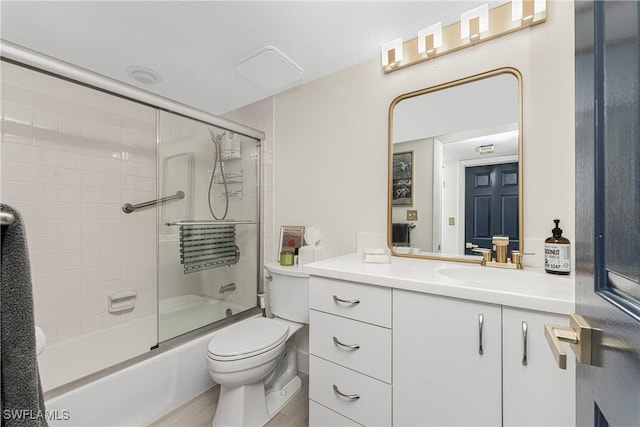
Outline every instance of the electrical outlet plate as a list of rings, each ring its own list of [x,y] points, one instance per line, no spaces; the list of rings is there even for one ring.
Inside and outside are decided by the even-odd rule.
[[[418,219],[418,215],[417,210],[407,210],[406,214],[407,216],[407,220],[416,220]]]

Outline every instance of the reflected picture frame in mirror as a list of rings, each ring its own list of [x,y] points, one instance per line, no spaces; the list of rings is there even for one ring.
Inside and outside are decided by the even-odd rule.
[[[491,235],[507,235],[510,239],[509,251],[518,250],[524,254],[523,198],[522,75],[516,68],[504,67],[400,95],[391,102],[388,113],[388,174],[387,243],[393,255],[418,258],[474,263],[480,264],[482,257],[473,249],[492,248]],[[398,176],[398,154],[412,152],[411,205],[397,204]],[[407,208],[419,214],[420,221],[407,221]],[[486,192],[482,187],[489,183],[491,188]],[[500,210],[500,217],[491,213]]]

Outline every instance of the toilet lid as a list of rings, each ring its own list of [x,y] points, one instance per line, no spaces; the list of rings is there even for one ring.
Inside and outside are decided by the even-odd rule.
[[[210,355],[228,358],[229,357],[246,357],[252,354],[258,354],[271,349],[284,341],[288,337],[289,326],[280,322],[276,322],[263,317],[258,317],[245,320],[230,326],[222,330],[213,336],[208,346],[208,351]]]

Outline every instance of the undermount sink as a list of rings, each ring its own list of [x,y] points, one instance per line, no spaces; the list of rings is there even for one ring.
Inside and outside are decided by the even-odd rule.
[[[439,267],[436,272],[446,277],[461,281],[468,285],[484,286],[488,286],[500,288],[510,288],[517,289],[528,288],[548,291],[557,290],[566,290],[572,286],[571,280],[566,277],[550,275],[542,272],[531,272],[520,270],[511,270],[487,267],[477,267],[454,266],[450,267]]]

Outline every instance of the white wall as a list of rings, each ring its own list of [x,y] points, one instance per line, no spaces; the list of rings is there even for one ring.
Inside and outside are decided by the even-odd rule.
[[[386,75],[382,73],[378,58],[290,90],[275,97],[274,200],[274,223],[276,228],[281,225],[312,224],[322,228],[327,255],[333,256],[356,251],[355,232],[360,231],[386,232],[388,106],[395,97],[401,94],[505,66],[517,68],[523,74],[524,202],[525,250],[537,254],[524,258],[527,265],[543,265],[543,240],[550,235],[553,218],[560,218],[566,236],[571,240],[574,235],[574,48],[573,2],[549,1],[546,23]],[[558,167],[549,167],[558,158]]]

